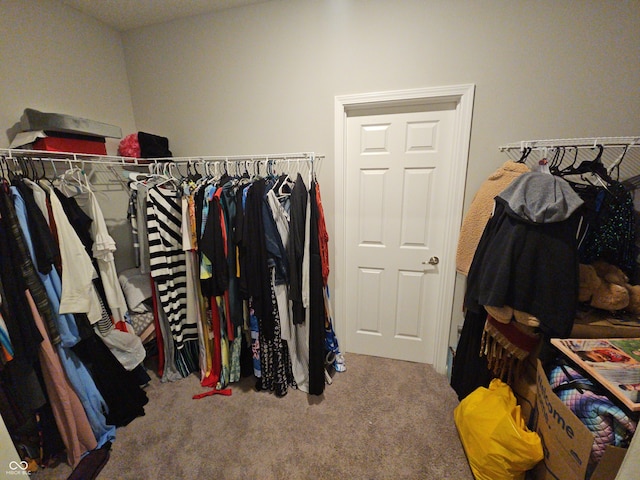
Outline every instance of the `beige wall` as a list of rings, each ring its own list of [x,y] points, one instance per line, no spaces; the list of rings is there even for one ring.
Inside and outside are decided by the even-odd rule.
[[[54,0],[0,0],[0,147],[8,147],[10,140],[6,133],[20,118],[26,107],[42,111],[68,114],[119,126],[125,134],[136,130],[120,33]],[[126,219],[127,195],[121,192],[100,193],[98,197],[108,224],[117,243],[116,263],[123,268],[133,263],[129,230]],[[107,143],[108,153],[116,154],[118,141],[109,139]]]
[[[26,107],[46,112],[62,113],[91,119],[119,126],[125,132],[134,131],[135,125],[121,38],[118,32],[54,0],[1,0],[0,5],[0,121],[0,147],[7,147],[10,141],[5,132],[16,123]],[[110,153],[116,153],[117,141],[111,141],[108,146]]]
[[[464,0],[279,0],[176,21],[120,34],[81,14],[51,1],[3,0],[0,4],[0,54],[2,59],[0,121],[6,131],[27,107],[83,116],[121,126],[123,133],[141,130],[167,136],[175,155],[199,155],[267,153],[313,150],[327,155],[320,176],[330,235],[334,230],[333,200],[334,96],[339,95],[468,83],[476,84],[473,126],[465,201],[467,207],[482,181],[507,158],[496,150],[500,144],[526,139],[640,134],[640,1],[611,0],[470,1]],[[464,282],[458,281],[455,308],[458,312]],[[118,207],[110,214],[113,219],[122,213]],[[8,141],[0,135],[0,147]]]
[[[137,127],[169,136],[175,153],[184,155],[274,152],[311,149],[331,155],[333,148],[333,100],[336,95],[475,82],[477,86],[469,169],[469,192],[474,192],[486,175],[505,159],[496,149],[501,144],[522,139],[639,134],[640,128],[640,1],[544,1],[330,0],[320,1],[278,0],[206,16],[196,17],[125,33],[123,38]]]

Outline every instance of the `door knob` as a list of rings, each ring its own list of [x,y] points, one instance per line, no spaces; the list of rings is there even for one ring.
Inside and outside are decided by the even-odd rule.
[[[439,263],[439,259],[437,256],[432,256],[428,261],[424,261],[421,263],[425,264],[436,265]]]

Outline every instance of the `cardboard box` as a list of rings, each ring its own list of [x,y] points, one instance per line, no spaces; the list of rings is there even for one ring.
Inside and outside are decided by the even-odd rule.
[[[537,391],[535,431],[540,435],[543,447],[544,459],[533,471],[530,477],[536,480],[584,480],[594,439],[593,435],[587,428],[555,394],[552,389],[540,362],[538,360],[536,383]],[[591,479],[604,480],[614,480],[624,457],[625,449],[613,447],[608,447],[601,461],[592,474]]]
[[[614,480],[617,475],[618,471],[627,452],[627,449],[612,446],[608,446],[600,462],[589,480]]]
[[[513,382],[511,386],[518,403],[521,407],[522,418],[525,420],[527,427],[533,430],[534,415],[537,395],[536,374],[536,369],[528,367],[528,364],[524,364],[521,372]]]

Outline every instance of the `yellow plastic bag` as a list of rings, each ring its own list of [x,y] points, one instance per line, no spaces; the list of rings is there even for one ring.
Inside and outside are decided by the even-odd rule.
[[[541,441],[537,433],[528,430],[521,415],[520,408],[510,387],[499,379],[493,379],[488,388],[479,387],[460,402],[454,411],[454,420],[473,473],[476,480],[524,480],[526,471],[535,466],[543,457]]]

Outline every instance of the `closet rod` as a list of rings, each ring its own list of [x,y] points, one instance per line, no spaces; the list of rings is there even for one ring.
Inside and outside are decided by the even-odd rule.
[[[526,148],[530,148],[534,149],[543,148],[569,147],[580,148],[594,148],[598,145],[605,147],[640,147],[640,136],[634,137],[600,137],[578,138],[557,139],[529,140],[512,143],[498,147],[500,151],[518,150],[522,151]]]
[[[255,161],[283,160],[296,161],[311,161],[324,159],[324,155],[317,154],[313,152],[301,152],[297,153],[266,154],[244,155],[216,156],[201,156],[179,157],[169,157],[149,159],[154,161],[167,162],[173,161],[177,163],[194,162],[222,162],[227,161],[232,162]]]
[[[629,150],[635,147],[640,147],[640,136],[627,136],[625,137],[600,137],[578,138],[535,140],[524,141],[513,143],[499,147],[499,151],[514,154],[518,151],[520,154],[525,153],[525,149],[542,151],[565,148],[573,148],[576,152],[583,149],[593,149],[601,145],[606,151],[607,147],[612,153],[608,155],[607,166],[607,171],[610,175],[619,166]],[[616,157],[612,158],[617,153]]]
[[[80,162],[111,165],[144,165],[143,161],[148,160],[132,157],[127,157],[78,153],[50,151],[21,149],[14,149],[0,148],[0,155],[5,158],[10,159],[27,157],[37,159],[41,159],[49,161],[64,162]]]
[[[313,152],[305,152],[249,155],[215,156],[166,157],[160,158],[143,158],[101,155],[36,150],[0,148],[0,155],[10,159],[27,157],[43,159],[50,161],[95,163],[97,164],[131,166],[136,165],[145,166],[151,163],[164,162],[182,163],[195,162],[221,162],[226,161],[231,162],[254,161],[283,160],[292,161],[308,161],[312,163],[316,160],[324,159],[324,155],[317,154]]]

